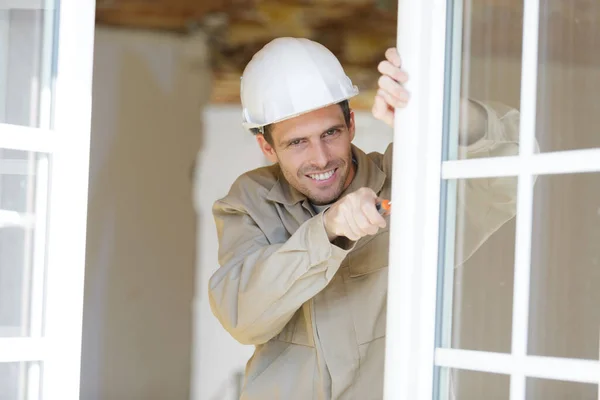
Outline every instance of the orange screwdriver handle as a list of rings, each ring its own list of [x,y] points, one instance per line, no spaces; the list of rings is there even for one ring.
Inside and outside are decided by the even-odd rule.
[[[391,201],[387,200],[383,200],[383,201],[377,203],[376,206],[376,207],[378,211],[381,215],[386,215],[390,213],[391,213]]]

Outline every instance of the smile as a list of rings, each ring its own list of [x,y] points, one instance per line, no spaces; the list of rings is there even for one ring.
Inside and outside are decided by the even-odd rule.
[[[314,180],[319,181],[323,181],[327,180],[333,176],[336,170],[336,169],[322,173],[316,174],[312,174],[306,175],[309,177]]]

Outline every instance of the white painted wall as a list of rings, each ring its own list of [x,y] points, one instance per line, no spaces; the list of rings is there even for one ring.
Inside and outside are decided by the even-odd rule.
[[[253,352],[253,346],[243,346],[234,341],[218,322],[210,311],[206,288],[211,274],[218,268],[216,232],[211,212],[213,202],[226,194],[234,180],[245,171],[267,164],[258,147],[253,136],[241,127],[241,109],[237,107],[211,106],[204,111],[204,132],[203,145],[198,157],[198,165],[196,201],[199,216],[198,233],[199,258],[197,271],[196,314],[197,345],[194,356],[195,366],[192,399],[197,400],[237,400],[238,381],[247,361]],[[392,130],[384,124],[372,118],[369,113],[359,112],[356,116],[357,132],[354,143],[367,152],[374,151],[383,151],[392,139]]]

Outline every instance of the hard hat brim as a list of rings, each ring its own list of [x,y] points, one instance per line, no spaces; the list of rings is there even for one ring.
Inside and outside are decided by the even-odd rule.
[[[242,122],[242,126],[247,130],[261,128],[265,126],[285,121],[299,116],[304,115],[317,110],[351,99],[359,94],[359,90],[357,86],[353,84],[353,93],[349,96],[344,96],[340,98],[322,105],[317,106],[311,109],[305,110],[270,122],[266,124],[260,124],[248,122]]]

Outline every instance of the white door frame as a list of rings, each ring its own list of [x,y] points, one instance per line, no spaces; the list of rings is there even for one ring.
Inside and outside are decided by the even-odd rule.
[[[524,0],[524,24],[521,84],[521,119],[519,156],[447,161],[442,160],[445,129],[457,130],[457,98],[460,76],[461,17],[457,16],[452,24],[447,24],[447,11],[454,9],[462,15],[462,0],[399,0],[397,45],[403,60],[403,66],[411,75],[407,88],[411,94],[411,101],[407,108],[397,113],[395,122],[392,196],[395,210],[391,217],[391,239],[388,295],[385,399],[396,400],[430,399],[434,397],[436,366],[506,374],[511,376],[510,400],[525,400],[525,378],[533,377],[600,384],[600,361],[533,356],[527,355],[530,264],[532,224],[533,180],[536,175],[600,172],[600,148],[537,154],[533,151],[535,145],[539,0]],[[506,354],[443,348],[435,341],[444,343],[444,338],[436,338],[439,327],[438,319],[447,318],[437,301],[439,291],[452,285],[451,281],[438,281],[444,260],[440,255],[444,250],[440,243],[446,231],[440,232],[440,208],[445,185],[453,185],[456,179],[477,178],[493,176],[519,176],[518,188],[512,343],[511,353]],[[450,139],[459,135],[446,135]]]
[[[33,128],[0,123],[0,148],[44,153],[51,158],[51,163],[39,163],[37,175],[49,174],[47,194],[37,204],[47,209],[47,219],[37,221],[44,228],[36,229],[36,246],[43,242],[46,252],[34,251],[34,258],[46,266],[43,329],[43,333],[21,338],[0,338],[0,362],[43,361],[42,383],[42,397],[48,399],[79,399],[79,392],[85,253],[92,89],[92,72],[95,14],[95,0],[74,0],[50,1],[12,1],[2,7],[44,9],[46,15],[54,15],[57,6],[59,10],[54,74],[51,69],[43,71],[51,80],[52,90],[48,87],[41,89],[40,127]],[[43,51],[52,51],[52,44],[43,47]],[[43,40],[47,41],[51,31],[46,30]],[[40,179],[38,185],[47,183]]]

